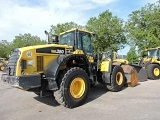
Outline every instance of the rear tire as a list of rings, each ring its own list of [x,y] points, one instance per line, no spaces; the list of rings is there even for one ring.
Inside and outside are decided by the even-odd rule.
[[[111,83],[109,86],[108,84],[106,85],[107,89],[113,92],[117,92],[121,90],[122,90],[123,87],[125,83],[125,77],[124,72],[122,68],[123,67],[117,66],[115,66],[112,71],[111,78]]]
[[[160,66],[157,64],[149,64],[147,68],[147,72],[149,80],[150,79],[154,79],[152,80],[160,79]]]
[[[71,68],[67,71],[63,72],[60,73],[62,73],[58,79],[58,80],[62,80],[59,87],[60,87],[59,90],[55,91],[54,94],[55,100],[60,104],[66,107],[71,108],[76,107],[82,104],[86,98],[88,94],[90,87],[90,82],[89,78],[87,74],[83,69],[78,67],[73,67],[75,68]]]

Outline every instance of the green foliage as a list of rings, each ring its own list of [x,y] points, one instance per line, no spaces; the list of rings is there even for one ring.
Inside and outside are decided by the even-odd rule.
[[[20,34],[19,36],[15,36],[15,40],[14,38],[13,42],[7,42],[7,40],[4,40],[0,41],[0,57],[3,57],[8,58],[12,49],[17,48],[19,48],[27,46],[36,45],[45,44],[45,41],[40,39],[38,36],[32,36],[32,35],[28,33],[29,34],[23,34],[25,35]]]
[[[120,50],[118,49],[124,48],[124,47],[126,43],[126,38],[124,33],[125,31],[123,27],[123,21],[116,16],[112,16],[112,13],[107,10],[106,11],[98,15],[100,16],[96,17],[91,17],[87,23],[86,28],[91,31],[96,33],[98,35],[98,39],[96,40],[94,40],[94,50],[99,52],[102,51],[107,51],[111,49],[115,51]]]
[[[0,43],[0,57],[5,58],[9,58],[9,56],[11,48],[11,43],[7,42],[7,40],[1,40]]]
[[[60,24],[60,23],[55,26],[53,25],[51,25],[50,34],[54,34],[59,35],[61,33],[74,28],[82,28],[84,27],[73,22],[68,22],[64,23]]]
[[[129,43],[133,46],[133,45],[138,46],[139,50],[142,50],[153,47],[157,47],[160,43],[160,1],[155,2],[157,3],[152,4],[148,4],[144,7],[141,8],[141,10],[137,10],[132,12],[129,16],[129,18],[126,24],[126,28],[128,40]]]
[[[126,59],[130,62],[128,63],[133,63],[137,62],[139,57],[138,56],[136,53],[135,47],[131,47],[128,53],[127,52],[127,56]]]
[[[45,44],[45,41],[40,39],[38,36],[33,36],[29,33],[27,34],[23,34],[25,35],[19,34],[19,36],[15,36],[15,39],[13,40],[12,47],[14,48],[18,48],[23,47],[36,45]]]
[[[130,62],[133,60],[133,62],[137,59],[136,54],[134,50],[135,46],[137,46],[139,50],[140,51],[141,51],[148,48],[155,47],[159,46],[160,42],[160,0],[153,4],[148,4],[143,7],[139,10],[134,11],[129,15],[129,19],[128,20],[125,24],[125,28],[124,29],[124,24],[122,20],[116,16],[113,16],[111,12],[107,10],[102,13],[101,13],[96,17],[91,17],[88,21],[85,27],[77,24],[73,22],[68,22],[55,25],[51,25],[50,34],[51,36],[56,34],[58,35],[61,33],[73,28],[85,28],[90,31],[95,33],[99,36],[93,40],[93,47],[95,52],[99,52],[112,50],[116,51],[125,47],[126,43],[128,43],[132,46],[128,54],[127,55]],[[0,41],[0,57],[8,57],[11,49],[32,45],[45,44],[46,42],[42,40],[37,36],[32,36],[32,35],[28,33],[29,34],[23,34],[25,35],[20,34],[14,38],[13,42],[7,42],[7,40],[4,40]],[[127,40],[126,38],[127,35]]]

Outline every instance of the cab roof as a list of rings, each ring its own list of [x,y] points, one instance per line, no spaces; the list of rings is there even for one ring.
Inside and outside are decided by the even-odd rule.
[[[65,34],[67,32],[75,31],[76,30],[88,33],[92,34],[94,33],[83,29],[78,28],[74,28],[72,29],[71,29],[67,31],[60,33],[60,35]]]
[[[160,49],[160,47],[154,47],[156,48],[151,48],[145,50],[149,50]]]

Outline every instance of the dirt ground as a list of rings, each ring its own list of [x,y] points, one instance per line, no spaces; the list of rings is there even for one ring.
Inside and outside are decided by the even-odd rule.
[[[64,107],[60,105],[55,101],[53,97],[49,97],[41,98],[35,94],[31,92],[24,91],[16,88],[13,88],[9,85],[1,81],[0,84],[0,120],[159,120],[160,118],[160,80],[150,80],[143,82],[139,83],[136,87],[128,87],[123,90],[119,92],[110,92],[106,90],[105,86],[98,84],[91,89],[89,96],[87,100],[83,105],[73,109],[69,109]],[[1,77],[1,71],[0,74]]]

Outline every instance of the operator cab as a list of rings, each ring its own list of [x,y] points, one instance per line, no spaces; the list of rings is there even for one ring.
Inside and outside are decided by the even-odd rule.
[[[79,49],[84,51],[84,53],[86,53],[88,55],[92,55],[93,51],[92,53],[92,40],[91,42],[92,33],[84,30],[77,29],[73,29],[73,30],[68,31],[60,34],[59,39],[59,44],[66,44],[70,46],[73,46],[74,48],[74,50]]]
[[[147,50],[148,54],[148,57],[160,57],[160,49],[149,49],[151,50]]]

